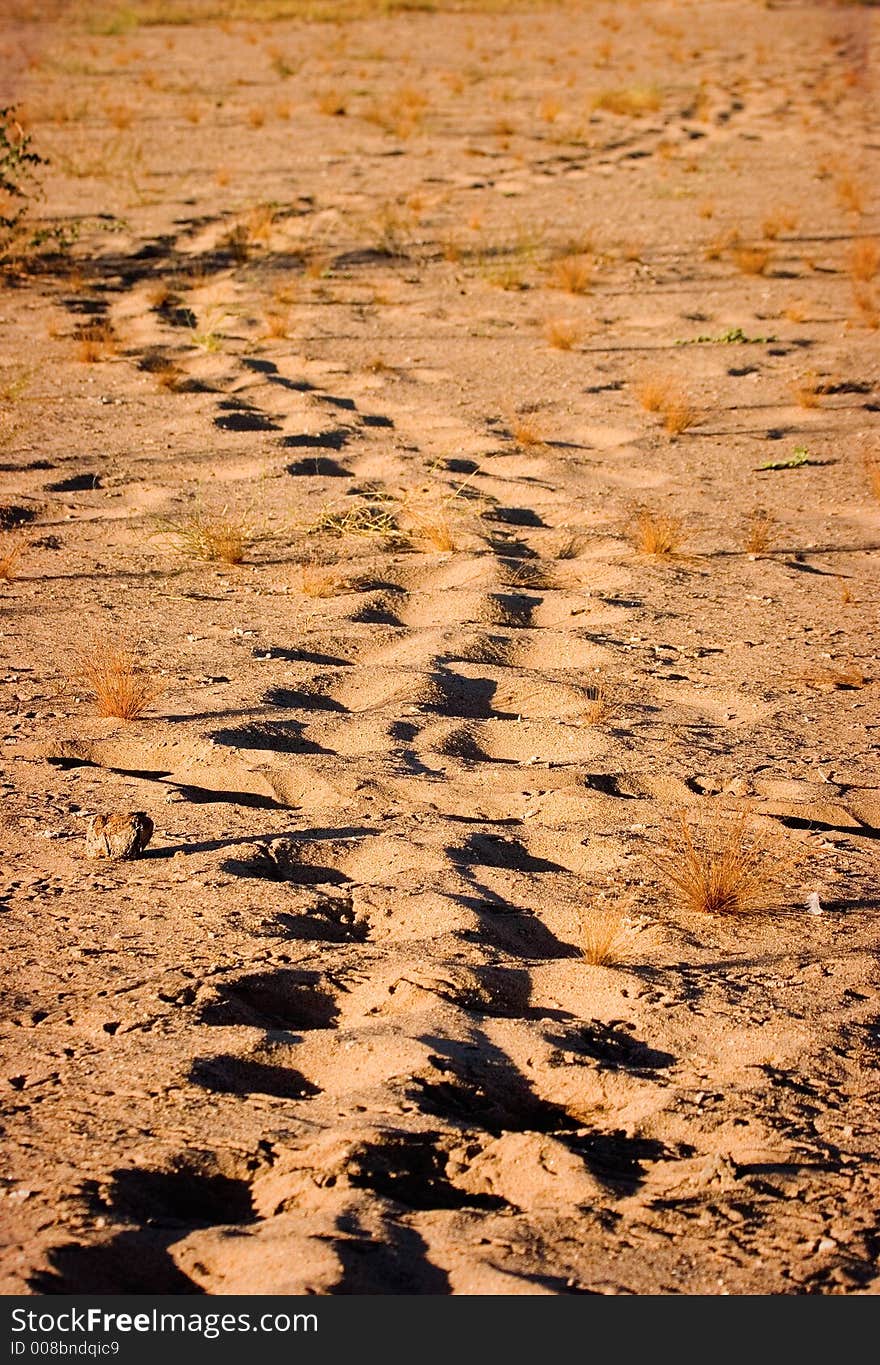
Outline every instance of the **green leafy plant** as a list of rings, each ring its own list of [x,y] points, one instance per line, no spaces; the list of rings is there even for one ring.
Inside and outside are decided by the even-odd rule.
[[[32,149],[30,136],[26,134],[15,116],[14,106],[0,108],[0,259],[7,254],[14,240],[30,200],[40,192],[33,182],[36,168],[46,164],[45,159]]]
[[[766,471],[795,469],[819,463],[811,457],[807,448],[803,446],[797,446],[789,459],[780,461],[771,461],[757,467],[758,471]]]
[[[766,344],[776,341],[775,336],[763,336],[751,337],[745,334],[740,327],[734,327],[717,336],[713,336],[706,334],[693,338],[676,340],[675,345],[680,346],[702,344],[722,344],[726,345],[741,344]]]

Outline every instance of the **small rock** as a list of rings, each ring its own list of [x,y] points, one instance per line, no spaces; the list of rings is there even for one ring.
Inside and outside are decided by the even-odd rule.
[[[149,843],[154,831],[153,821],[143,812],[111,812],[107,814],[97,814],[89,821],[86,832],[86,855],[91,858],[132,859],[140,856]]]

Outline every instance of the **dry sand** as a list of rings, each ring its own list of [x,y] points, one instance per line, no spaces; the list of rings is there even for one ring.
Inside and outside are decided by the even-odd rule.
[[[853,5],[642,2],[399,14],[344,23],[219,21],[131,24],[162,5],[135,4],[111,22],[37,6],[2,31],[4,103],[17,102],[45,166],[39,216],[80,231],[63,251],[8,269],[0,299],[0,556],[18,545],[17,577],[0,585],[3,707],[0,917],[5,955],[2,1287],[8,1292],[547,1294],[878,1292],[878,594],[879,501],[876,9]],[[681,809],[697,834],[741,817],[766,848],[767,881],[755,910],[711,916],[677,906],[652,860]],[[163,691],[138,721],[100,719],[74,676],[76,654],[102,638],[137,646]],[[88,816],[142,810],[156,825],[144,857],[119,863],[85,858]],[[168,524],[222,513],[251,534],[241,566],[198,560]],[[684,525],[674,556],[643,554],[630,534],[640,509]],[[611,962],[592,966],[581,952],[618,915]]]

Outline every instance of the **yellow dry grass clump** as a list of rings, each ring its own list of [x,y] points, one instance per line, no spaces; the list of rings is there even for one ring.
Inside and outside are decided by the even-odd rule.
[[[653,854],[652,862],[671,898],[678,907],[692,913],[721,915],[757,909],[767,904],[775,872],[767,846],[748,829],[746,814],[737,815],[728,825],[718,820],[705,823],[698,834],[693,831],[684,812],[680,812],[675,825],[668,835],[664,846]]]
[[[657,111],[661,104],[661,95],[655,86],[635,86],[605,90],[596,95],[593,100],[593,108],[622,116],[641,117],[648,113]]]
[[[533,418],[527,415],[514,417],[510,423],[510,433],[516,445],[523,449],[534,449],[543,447],[545,443],[545,438],[540,428]]]
[[[194,512],[178,520],[165,522],[161,529],[174,535],[180,543],[182,549],[193,557],[210,562],[221,562],[231,565],[237,565],[243,562],[248,543],[251,538],[246,527],[242,522],[229,517],[225,509],[217,515],[200,512]]]
[[[583,959],[589,966],[610,967],[622,964],[631,957],[636,933],[627,916],[627,905],[609,905],[603,893],[592,904],[580,907],[578,914],[578,944]]]
[[[108,323],[98,323],[82,329],[76,334],[76,357],[81,363],[92,364],[105,360],[117,351],[117,340],[112,326]]]
[[[880,243],[874,238],[867,238],[854,243],[850,251],[849,260],[849,270],[853,279],[864,282],[869,282],[875,277],[880,269]]]
[[[92,697],[98,716],[132,720],[137,719],[160,694],[162,688],[156,677],[142,663],[136,650],[106,641],[96,641],[77,660],[74,681]]]
[[[631,531],[631,538],[636,549],[640,553],[660,558],[675,558],[687,537],[687,533],[681,520],[667,514],[653,512],[648,509],[642,509],[637,515]]]
[[[635,394],[642,407],[647,411],[658,414],[662,418],[664,428],[669,435],[676,436],[695,425],[699,419],[699,413],[687,395],[673,378],[661,375],[647,377],[636,385]]]
[[[544,324],[544,335],[549,345],[555,349],[566,350],[573,350],[583,337],[583,329],[579,324],[569,319],[551,319]]]
[[[13,581],[17,573],[17,563],[21,554],[21,545],[14,545],[0,557],[0,581],[7,582]]]
[[[745,548],[748,553],[755,555],[760,555],[766,553],[772,545],[777,527],[776,520],[773,515],[761,510],[756,510],[750,519],[745,538]]]
[[[595,271],[593,262],[585,255],[572,254],[563,257],[552,264],[548,274],[548,282],[552,287],[568,293],[580,295],[588,292],[592,285]]]
[[[731,258],[738,269],[745,274],[764,276],[772,260],[772,254],[769,249],[757,246],[736,246],[731,251]]]

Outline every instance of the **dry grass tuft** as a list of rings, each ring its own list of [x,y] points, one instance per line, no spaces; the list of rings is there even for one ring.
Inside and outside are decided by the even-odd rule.
[[[762,510],[756,510],[752,515],[748,525],[745,541],[745,548],[748,553],[755,555],[765,554],[770,548],[774,541],[777,528],[777,522],[773,515]]]
[[[794,211],[786,208],[773,211],[764,219],[762,226],[762,234],[766,240],[776,240],[784,232],[794,232],[798,225],[798,218]]]
[[[221,562],[231,565],[242,564],[251,535],[243,523],[226,515],[226,508],[216,515],[199,512],[192,513],[179,520],[165,522],[161,529],[177,537],[185,552],[196,558],[211,562]]]
[[[611,708],[611,694],[607,679],[603,676],[599,675],[585,684],[585,693],[586,705],[581,719],[587,724],[596,725],[608,718]]]
[[[593,100],[593,108],[619,115],[633,117],[640,117],[652,112],[656,112],[661,106],[661,95],[655,86],[638,86],[634,85],[626,88],[605,90],[596,95]]]
[[[835,191],[838,203],[844,210],[860,215],[864,212],[865,208],[866,193],[863,184],[850,173],[844,173],[839,175],[835,183]]]
[[[849,256],[849,272],[853,279],[862,282],[869,282],[874,279],[880,269],[880,243],[874,238],[866,238],[853,244]]]
[[[646,378],[635,386],[636,397],[645,410],[656,413],[662,417],[664,428],[669,435],[677,435],[696,424],[699,419],[699,413],[690,400],[674,379],[660,374]]]
[[[821,691],[834,691],[841,690],[848,691],[859,690],[869,684],[873,679],[857,665],[848,665],[842,667],[821,669],[798,675],[796,681],[814,690]]]
[[[573,560],[579,557],[583,550],[585,542],[581,536],[573,534],[564,537],[558,544],[552,557],[559,561]]]
[[[593,262],[585,255],[567,255],[553,263],[548,274],[548,281],[551,287],[573,294],[580,295],[586,294],[591,288],[594,278],[595,270]]]
[[[738,245],[740,239],[738,229],[730,228],[714,236],[707,244],[704,250],[704,256],[707,261],[712,261],[721,259],[725,252]]]
[[[661,412],[673,387],[674,381],[658,376],[652,376],[638,383],[635,388],[635,394],[642,407],[647,411],[654,413]]]
[[[821,390],[819,379],[815,372],[810,372],[803,375],[791,386],[791,390],[799,405],[804,408],[811,409],[819,407]]]
[[[117,341],[112,325],[106,322],[94,324],[78,331],[76,335],[76,357],[80,362],[89,364],[101,362],[116,353]]]
[[[626,910],[606,905],[600,897],[595,905],[581,907],[578,916],[578,935],[580,951],[585,962],[592,966],[613,967],[627,960],[631,955],[635,932],[627,917]]]
[[[290,327],[290,314],[288,310],[272,309],[264,312],[265,334],[267,338],[279,340],[288,338]]]
[[[319,112],[330,117],[344,117],[347,113],[347,97],[341,93],[331,89],[323,91],[319,94],[316,101]]]
[[[699,413],[684,395],[669,398],[662,411],[664,429],[671,436],[676,436],[695,425],[699,420]]]
[[[96,641],[78,658],[74,679],[76,685],[83,688],[92,698],[99,716],[131,720],[138,719],[163,690],[155,675],[143,666],[136,651],[107,641]]]
[[[329,571],[315,564],[306,563],[301,566],[301,588],[304,595],[319,599],[329,599],[339,594],[346,586],[346,580],[342,575]]]
[[[432,520],[418,518],[417,523],[417,534],[436,550],[440,552],[454,551],[457,547],[457,542],[453,531],[448,521],[442,518]]]
[[[530,416],[515,416],[510,423],[510,434],[516,445],[523,449],[539,449],[545,445],[545,438],[539,426]]]
[[[866,287],[853,287],[853,300],[857,322],[871,330],[877,330],[880,325],[880,304],[870,288]]]
[[[0,581],[5,582],[12,582],[17,575],[17,564],[21,554],[22,549],[22,545],[15,545],[0,556]]]
[[[706,822],[696,836],[682,810],[664,845],[652,855],[652,862],[672,900],[681,908],[691,913],[719,915],[753,910],[765,905],[775,872],[767,845],[749,831],[745,813],[735,817],[730,823]]]
[[[731,251],[731,259],[738,269],[745,274],[761,276],[765,275],[772,259],[772,252],[767,248],[756,246],[736,246]]]
[[[409,543],[409,535],[401,529],[395,508],[383,502],[369,502],[363,501],[343,510],[332,506],[323,508],[316,519],[307,529],[309,533],[322,533],[340,537],[352,536],[383,537],[394,543],[404,545]]]
[[[637,515],[631,530],[631,538],[637,552],[659,558],[668,559],[677,557],[681,547],[687,539],[687,532],[681,520],[666,514],[653,512],[648,509],[642,509]]]
[[[570,319],[551,319],[545,323],[543,333],[546,340],[551,347],[566,351],[574,349],[583,338],[583,329],[578,323]]]
[[[876,500],[880,503],[880,457],[875,455],[865,454],[863,461],[864,470],[870,491]]]

